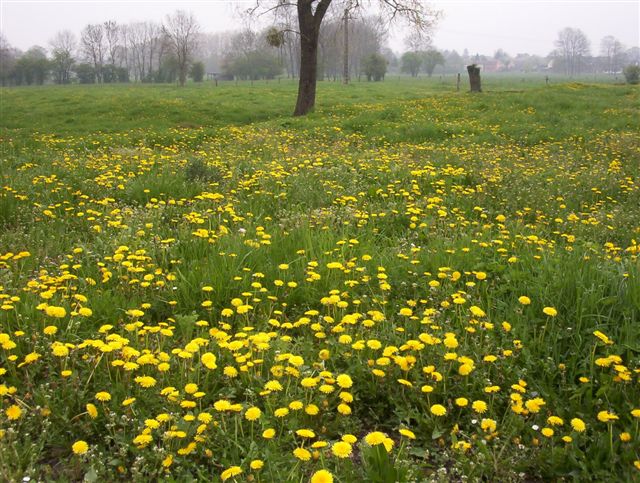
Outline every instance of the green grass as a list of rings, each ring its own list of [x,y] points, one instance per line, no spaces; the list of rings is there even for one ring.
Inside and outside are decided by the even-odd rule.
[[[187,86],[69,86],[1,90],[0,293],[0,476],[8,481],[29,477],[46,480],[113,479],[215,480],[233,465],[255,480],[305,481],[324,467],[339,481],[388,480],[476,481],[636,480],[640,457],[639,408],[640,238],[640,104],[638,87],[543,80],[485,76],[483,94],[456,93],[454,79],[388,79],[383,83],[319,83],[316,111],[303,118],[290,117],[296,87],[293,81]],[[339,459],[329,449],[347,433],[356,437],[351,458]],[[386,433],[389,453],[364,441],[374,430]],[[200,358],[205,352],[215,355],[218,368],[207,369]],[[295,409],[297,401],[320,408],[317,416]],[[243,418],[251,405],[263,411],[256,423]],[[475,413],[469,405],[478,399],[488,404],[486,413]],[[296,458],[293,450],[311,448],[310,462]],[[87,441],[88,453],[72,454],[75,441]],[[586,423],[586,432],[576,431],[569,422],[577,417]],[[264,391],[269,380],[279,380],[282,390]],[[316,436],[308,441],[294,431],[312,429]],[[444,406],[447,415],[437,417],[431,410],[435,404]],[[275,440],[260,437],[266,428],[275,429]],[[317,388],[303,386],[302,378],[316,378]],[[96,401],[99,391],[109,391],[111,401]],[[459,367],[471,361],[472,373],[462,376]],[[221,411],[220,399],[240,406]],[[250,467],[255,459],[265,462],[262,471]],[[293,404],[283,419],[274,412]],[[619,419],[603,422],[607,410]],[[186,384],[197,384],[200,398]],[[412,440],[398,430],[414,431]]]
[[[297,81],[284,79],[280,81],[232,82],[220,82],[217,87],[210,83],[194,84],[182,89],[173,85],[102,85],[23,87],[2,90],[2,127],[12,130],[38,131],[49,134],[68,135],[99,131],[108,133],[153,128],[155,132],[175,128],[213,128],[231,124],[236,125],[288,117],[295,102]],[[455,94],[455,84],[452,75],[441,80],[437,77],[412,79],[408,78],[392,79],[380,83],[354,82],[348,86],[329,81],[320,82],[317,103],[317,117],[324,117],[355,112],[362,114],[360,105],[418,100],[440,94]],[[486,94],[497,95],[501,93],[518,94],[508,96],[515,107],[529,107],[528,100],[541,98],[537,93],[545,84],[543,78],[529,78],[523,83],[516,79],[488,76],[484,82]],[[543,99],[543,103],[561,115],[562,104],[557,105],[549,99]],[[481,111],[490,107],[483,102],[477,102],[476,107]],[[459,95],[464,95],[467,87],[463,82]],[[394,112],[387,112],[386,116],[393,116]],[[552,84],[550,91],[558,87]],[[589,91],[580,93],[589,96]]]

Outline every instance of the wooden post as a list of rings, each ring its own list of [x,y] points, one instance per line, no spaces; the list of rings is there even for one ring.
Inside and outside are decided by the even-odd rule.
[[[459,72],[457,75],[456,88],[456,90],[458,91],[460,90],[461,76]]]
[[[468,76],[469,74],[470,88],[470,92],[482,92],[481,88],[480,67],[475,64],[467,65]]]

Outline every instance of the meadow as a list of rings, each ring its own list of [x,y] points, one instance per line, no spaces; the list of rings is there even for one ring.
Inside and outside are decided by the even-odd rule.
[[[381,83],[319,83],[317,110],[305,118],[291,118],[296,86],[292,81],[190,86],[69,86],[0,90],[0,478],[4,481],[290,481],[294,482],[493,481],[638,481],[640,471],[640,88],[625,85],[487,78],[479,96],[456,90],[451,81],[394,79]]]

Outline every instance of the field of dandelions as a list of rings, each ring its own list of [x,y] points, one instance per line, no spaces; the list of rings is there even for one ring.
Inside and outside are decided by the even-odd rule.
[[[267,482],[524,481],[561,480],[636,481],[640,476],[640,90],[628,86],[499,84],[476,96],[422,80],[342,85],[320,83],[317,112],[301,120],[288,115],[296,92],[294,83],[189,87],[113,86],[2,89],[0,184],[0,476],[3,481],[206,481]]]

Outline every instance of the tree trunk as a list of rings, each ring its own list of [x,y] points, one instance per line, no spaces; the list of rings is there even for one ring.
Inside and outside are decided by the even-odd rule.
[[[299,0],[297,4],[300,38],[301,55],[299,83],[297,100],[293,116],[300,116],[305,115],[312,110],[315,104],[317,75],[318,46],[320,26],[325,13],[332,0],[321,0],[316,7],[315,14],[312,10],[312,6],[313,0]]]
[[[294,116],[299,116],[304,115],[311,111],[315,105],[317,73],[318,34],[312,28],[306,31],[301,26],[301,55],[298,92],[297,100],[294,112]]]
[[[470,92],[482,92],[481,88],[480,67],[475,64],[467,65],[468,76],[469,74],[470,88]]]
[[[301,40],[301,58],[299,82],[297,101],[294,112],[294,116],[301,116],[306,114],[313,109],[315,103],[317,75],[317,38],[306,39],[303,33]]]
[[[343,84],[349,84],[349,28],[348,24],[349,16],[349,12],[348,8],[345,8],[344,13],[344,41],[343,64]]]

